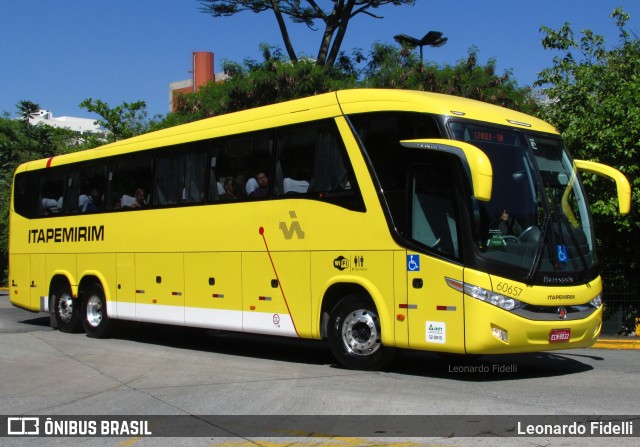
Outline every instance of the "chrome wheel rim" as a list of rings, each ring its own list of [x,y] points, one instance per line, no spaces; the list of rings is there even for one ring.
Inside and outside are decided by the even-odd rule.
[[[381,345],[379,327],[377,323],[378,319],[374,313],[365,309],[361,309],[350,313],[345,319],[342,328],[342,340],[349,352],[358,355],[366,356],[371,355],[377,351]]]
[[[66,323],[70,322],[73,316],[73,305],[74,307],[73,298],[69,294],[65,293],[58,299],[58,305],[57,312],[62,322]]]
[[[102,301],[100,297],[94,295],[89,298],[87,302],[86,313],[86,318],[87,322],[91,327],[95,327],[99,326],[102,320],[103,316],[103,306]]]

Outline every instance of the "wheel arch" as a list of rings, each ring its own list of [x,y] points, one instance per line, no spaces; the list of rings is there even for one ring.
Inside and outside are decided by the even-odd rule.
[[[78,288],[73,278],[69,272],[65,271],[55,271],[52,275],[49,285],[49,296],[53,295],[58,288],[65,285],[69,287],[71,294],[74,299],[77,298]]]
[[[50,314],[53,315],[55,311],[55,295],[60,288],[64,286],[68,287],[71,292],[72,299],[77,299],[77,286],[74,286],[70,273],[63,271],[55,271],[53,274],[49,283],[48,302],[48,309]],[[52,317],[51,323],[51,327],[56,328],[57,325]]]
[[[110,293],[108,288],[107,283],[103,275],[98,272],[91,271],[83,272],[80,282],[78,286],[78,294],[80,298],[82,298],[85,290],[91,284],[97,284],[101,286],[104,292],[105,300],[110,301],[111,299]]]

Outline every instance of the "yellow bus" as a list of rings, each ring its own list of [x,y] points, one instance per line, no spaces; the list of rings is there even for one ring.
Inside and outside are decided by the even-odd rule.
[[[17,307],[51,314],[52,325],[65,332],[85,331],[91,337],[107,337],[119,320],[145,322],[325,340],[338,361],[348,368],[379,369],[388,363],[397,348],[463,354],[513,353],[586,347],[595,343],[602,325],[601,287],[593,228],[578,169],[609,176],[617,182],[621,213],[630,211],[630,187],[623,174],[602,164],[572,160],[555,128],[537,119],[511,110],[462,98],[415,91],[365,89],[339,91],[206,119],[79,152],[26,163],[18,168],[14,178],[10,219],[10,300]]]

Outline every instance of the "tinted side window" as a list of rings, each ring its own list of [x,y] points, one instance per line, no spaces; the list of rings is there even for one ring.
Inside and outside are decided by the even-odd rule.
[[[65,193],[66,179],[64,166],[36,171],[24,172],[16,175],[14,185],[14,208],[17,213],[27,218],[53,216],[65,214]]]
[[[317,122],[277,129],[277,158],[274,173],[274,194],[278,196],[314,198],[333,203],[355,210],[363,210],[364,206],[359,191],[357,183],[340,134],[333,120]]]
[[[65,213],[65,202],[64,198],[65,194],[65,168],[50,168],[40,172],[40,199],[38,203],[40,207],[38,214],[44,216],[48,216],[61,215]]]
[[[140,206],[144,207],[148,204],[151,198],[150,190],[153,184],[152,168],[153,164],[153,151],[145,151],[141,153],[112,158],[109,168],[109,178],[108,199],[107,209],[133,208],[136,207],[136,195],[143,200]]]
[[[67,195],[68,199],[68,213],[90,213],[103,211],[107,182],[107,159],[98,159],[92,162],[70,165],[70,170]]]
[[[459,258],[459,222],[457,216],[457,209],[455,187],[457,177],[450,164],[446,163],[439,163],[435,160],[429,160],[431,163],[418,164],[413,167],[410,174],[411,195],[410,210],[410,236],[413,241],[438,251],[450,257]]]
[[[39,202],[39,180],[40,172],[24,172],[16,175],[14,183],[14,208],[17,213],[25,217],[31,218],[42,214],[42,202]]]
[[[266,198],[270,196],[273,184],[272,180],[273,150],[273,132],[269,131],[235,136],[212,141],[212,148],[210,162],[208,201],[212,202],[242,200],[256,198]],[[256,177],[266,177],[267,181],[259,191],[260,186]]]
[[[205,190],[207,170],[208,142],[196,142],[177,146],[168,150],[159,151],[156,158],[155,185],[151,203],[155,206],[172,206],[183,204],[203,203],[205,198]]]
[[[399,142],[403,140],[434,138],[440,138],[441,134],[435,120],[430,115],[408,112],[377,112],[351,115],[349,119],[360,139],[384,190],[390,190],[404,188],[407,162],[406,154]]]

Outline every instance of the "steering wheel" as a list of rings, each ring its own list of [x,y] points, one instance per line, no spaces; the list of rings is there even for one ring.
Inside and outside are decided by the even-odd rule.
[[[524,230],[517,238],[519,242],[528,242],[533,240],[535,236],[535,231],[537,230],[537,226],[530,226]]]

